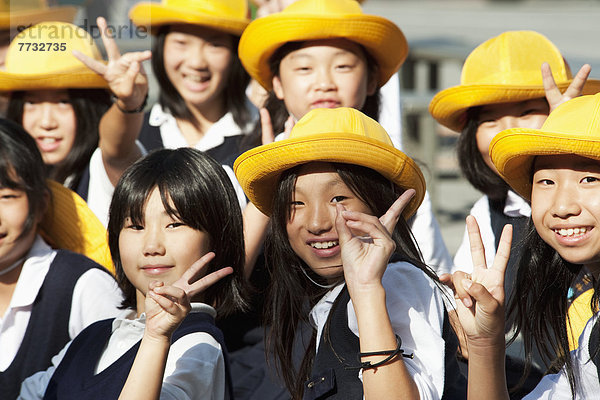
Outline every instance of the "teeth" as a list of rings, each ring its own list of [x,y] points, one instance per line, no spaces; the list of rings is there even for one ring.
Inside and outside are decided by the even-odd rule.
[[[187,75],[186,78],[187,79],[196,82],[203,82],[208,80],[208,77],[196,76]]]
[[[57,138],[45,137],[43,138],[40,139],[40,140],[45,143],[54,143],[58,141],[58,139]]]
[[[579,236],[584,235],[587,231],[587,227],[581,227],[577,228],[567,228],[555,229],[554,231],[560,235],[564,237]]]
[[[338,245],[338,241],[330,241],[326,242],[313,242],[309,245],[311,245],[311,247],[319,249],[327,249],[335,246]]]

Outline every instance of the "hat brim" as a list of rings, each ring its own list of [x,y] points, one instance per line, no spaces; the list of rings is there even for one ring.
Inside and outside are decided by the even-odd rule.
[[[192,12],[188,9],[180,9],[165,6],[161,4],[141,3],[133,7],[130,12],[129,16],[135,25],[142,26],[150,28],[151,34],[156,34],[158,28],[165,25],[180,24],[186,24],[199,25],[209,27],[219,31],[230,33],[236,36],[240,36],[250,21],[246,19],[240,19],[212,16],[202,13],[196,13]]]
[[[324,16],[320,17],[313,14],[297,14],[283,15],[279,13],[256,19],[248,27],[241,38],[239,46],[239,54],[243,64],[250,76],[259,82],[267,91],[272,89],[272,75],[269,65],[269,60],[276,50],[288,42],[339,38],[343,38],[362,45],[378,63],[378,87],[383,86],[393,74],[397,72],[408,54],[408,44],[402,31],[392,22],[379,16],[364,14],[353,14],[336,17]]]
[[[470,107],[501,103],[516,102],[545,97],[545,92],[542,86],[479,85],[458,85],[444,90],[436,94],[431,101],[429,107],[430,113],[440,124],[449,128],[454,131],[459,132],[463,129],[466,122],[466,112]],[[588,79],[584,87],[583,95],[600,93],[600,80]],[[557,83],[558,88],[564,92],[573,81],[572,80]]]
[[[531,199],[533,161],[536,156],[573,154],[592,159],[600,160],[600,138],[586,138],[569,135],[522,128],[513,128],[505,131],[495,137],[490,145],[490,153],[495,166],[504,180],[520,195],[527,200]]]
[[[240,184],[251,202],[264,214],[270,216],[272,212],[273,199],[280,176],[287,169],[310,162],[324,162],[354,164],[373,169],[403,189],[413,188],[417,193],[404,210],[403,216],[407,219],[414,214],[424,198],[426,185],[425,180],[419,168],[413,160],[402,152],[377,140],[352,134],[322,133],[307,137],[288,139],[257,147],[246,152],[237,158],[234,164],[234,170]]]
[[[52,7],[41,9],[25,10],[6,12],[0,13],[0,29],[7,29],[21,27],[28,27],[35,24],[46,21],[73,22],[78,8],[69,6],[60,6],[58,7]]]
[[[27,90],[62,89],[89,89],[96,88],[109,89],[106,79],[84,67],[58,73],[22,74],[11,73],[4,71],[0,71],[0,92]]]
[[[57,182],[48,180],[48,186],[52,194],[52,201],[39,227],[41,236],[53,247],[70,250],[84,255],[98,263],[114,273],[114,267],[109,250],[106,229],[80,196]]]

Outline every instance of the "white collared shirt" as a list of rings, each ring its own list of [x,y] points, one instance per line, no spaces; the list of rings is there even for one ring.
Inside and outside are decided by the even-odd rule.
[[[489,200],[487,196],[482,196],[474,205],[470,211],[470,215],[475,217],[479,226],[481,237],[483,242],[487,266],[490,267],[493,262],[496,253],[495,236],[491,224],[491,219],[489,205]],[[527,201],[511,190],[509,189],[503,213],[510,217],[525,217],[529,218],[531,215],[531,207]],[[458,271],[463,271],[467,273],[471,273],[473,268],[467,229],[465,228],[463,239],[454,258],[454,267],[452,272]]]
[[[24,337],[35,301],[57,252],[49,247],[39,235],[28,254],[22,269],[8,308],[0,320],[0,371],[5,371],[13,361]],[[122,300],[122,294],[115,281],[110,275],[103,271],[93,268],[81,275],[73,289],[72,300],[68,331],[71,339],[93,322],[115,316],[121,311],[117,309]]]

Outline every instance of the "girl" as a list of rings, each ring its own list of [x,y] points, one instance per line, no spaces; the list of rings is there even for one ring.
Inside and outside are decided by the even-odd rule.
[[[422,262],[405,221],[416,211],[425,194],[425,183],[419,168],[413,161],[394,147],[386,132],[378,123],[353,108],[313,109],[294,126],[289,138],[253,149],[241,155],[234,166],[238,179],[248,197],[259,210],[270,216],[270,231],[266,244],[266,259],[272,272],[267,315],[270,326],[269,340],[275,352],[279,370],[293,399],[337,397],[353,399],[372,398],[461,398],[460,377],[455,359],[456,341],[449,327],[435,274]],[[300,369],[293,364],[294,335],[301,323],[310,321],[315,329]],[[309,318],[306,305],[312,307]]]
[[[71,343],[53,362],[57,367],[31,377],[23,384],[22,397],[28,398],[58,398],[66,394],[79,398],[117,398],[120,392],[124,397],[157,398],[229,398],[231,393],[226,352],[220,331],[214,326],[215,314],[224,315],[244,307],[243,262],[243,240],[241,214],[233,188],[224,170],[210,157],[194,149],[157,150],[136,163],[124,174],[116,187],[110,211],[109,242],[119,284],[125,295],[122,307],[126,309],[116,320],[106,320],[92,326]],[[192,311],[176,331],[177,326],[190,310],[189,301],[193,301]],[[202,268],[205,279],[194,283]],[[223,265],[232,267],[215,273]],[[211,283],[231,273],[216,284]]]
[[[360,110],[374,119],[378,118],[380,106],[379,89],[395,74],[406,57],[408,50],[406,39],[400,29],[390,21],[381,17],[363,14],[359,4],[354,0],[300,0],[294,2],[282,11],[253,21],[244,32],[240,41],[239,55],[243,64],[251,76],[270,92],[261,114],[262,132],[264,136],[289,130],[292,124],[314,108],[352,107]],[[410,222],[425,261],[440,273],[449,271],[452,261],[447,251],[427,197],[425,205]],[[265,226],[268,222],[250,206],[245,212],[245,220],[251,219],[246,225],[256,227]],[[253,234],[247,234],[247,241],[256,239],[256,244],[250,243],[249,247],[260,247],[262,237],[256,228]],[[262,136],[255,130],[248,147],[260,144]]]
[[[186,1],[164,0],[160,3],[139,3],[130,10],[130,18],[136,25],[148,27],[154,36],[152,64],[154,74],[160,87],[159,101],[146,116],[139,138],[148,151],[157,148],[174,148],[188,146],[207,152],[219,162],[230,167],[240,151],[239,142],[247,131],[253,119],[253,109],[245,94],[249,79],[237,56],[238,41],[248,22],[247,0],[192,0]]]
[[[135,142],[142,121],[141,106],[147,93],[147,81],[139,63],[150,57],[150,52],[130,53],[121,57],[114,41],[108,37],[106,22],[102,19],[97,19],[109,60],[108,65],[104,64],[91,36],[82,29],[69,23],[51,22],[38,24],[23,31],[11,42],[7,58],[6,71],[0,71],[0,87],[11,94],[6,117],[20,124],[35,138],[51,178],[74,190],[83,197],[102,222],[106,225],[108,209],[114,185],[126,167],[142,154]],[[110,92],[115,103],[110,107]]]
[[[57,242],[84,246],[82,235],[102,235],[104,229],[82,202],[74,209],[72,197],[65,193],[69,190],[54,184],[52,194],[45,179],[43,162],[34,140],[18,124],[0,119],[0,341],[2,348],[0,355],[0,388],[3,398],[14,399],[18,394],[21,381],[33,373],[46,369],[50,364],[51,358],[70,340],[91,323],[116,315],[122,296],[116,282],[103,267],[83,255],[64,250],[53,250],[39,234],[43,217],[54,216],[56,223],[46,223],[46,236]]]
[[[559,373],[545,377],[527,398],[578,399],[596,398],[600,388],[598,369],[600,365],[598,326],[598,283],[600,248],[597,229],[600,167],[597,143],[600,138],[600,95],[578,97],[558,107],[548,118],[541,129],[518,128],[502,131],[490,144],[491,158],[499,173],[516,192],[531,201],[532,220],[525,244],[529,251],[520,259],[514,302],[509,307],[509,313],[516,313],[516,330],[523,333],[528,355],[535,344],[548,357],[552,347],[557,351]],[[485,393],[491,399],[507,398],[502,365],[504,342],[504,302],[503,279],[505,266],[510,250],[510,229],[504,234],[494,262],[490,268],[486,268],[484,252],[475,222],[471,218],[469,225],[475,267],[470,277],[459,271],[453,277],[456,294],[462,301],[457,304],[461,324],[467,336],[469,348],[469,396],[477,399],[476,392]],[[595,292],[587,308],[597,313],[588,323],[579,339],[579,347],[569,355],[567,303],[567,293],[574,280],[583,269],[592,275]]]

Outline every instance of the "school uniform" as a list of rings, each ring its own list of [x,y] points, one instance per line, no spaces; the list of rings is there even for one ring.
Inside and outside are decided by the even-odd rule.
[[[51,363],[51,358],[62,349],[64,345],[87,326],[96,321],[117,315],[122,298],[121,292],[111,275],[99,265],[84,256],[64,250],[53,250],[38,236],[28,254],[23,266],[9,306],[0,320],[0,341],[2,349],[0,353],[0,389],[3,398],[11,399],[16,397],[21,381],[34,373],[47,368]]]
[[[466,381],[463,376],[458,376],[458,367],[448,370],[446,363],[456,365],[456,338],[446,341],[446,336],[452,332],[448,324],[444,329],[445,312],[441,293],[433,281],[420,270],[408,262],[393,262],[388,265],[382,280],[386,293],[386,303],[394,333],[402,339],[402,348],[406,354],[413,354],[414,358],[402,358],[418,389],[421,400],[448,398],[465,398],[455,395],[460,391],[466,397]],[[358,325],[352,302],[345,287],[345,283],[341,283],[326,294],[313,308],[310,313],[310,321],[316,331],[316,346],[317,352],[310,379],[305,385],[305,399],[326,398],[362,398],[362,370],[354,368],[358,363],[357,355],[359,351],[358,333]],[[345,326],[341,326],[330,317],[335,313],[338,319],[340,314],[334,310],[341,310]],[[329,318],[330,324],[329,338],[324,338],[324,328]],[[454,385],[457,392],[445,393],[447,383]]]
[[[23,384],[20,398],[25,399],[54,398],[63,394],[72,392],[78,398],[117,398],[127,378],[145,329],[145,313],[137,319],[135,310],[126,310],[113,320],[100,321],[87,329],[77,338],[61,351],[52,361],[52,367],[27,379]],[[201,303],[192,303],[192,310],[173,335],[172,343],[167,358],[160,399],[228,399],[231,392],[226,352],[222,335],[214,324],[215,310],[211,306]]]

